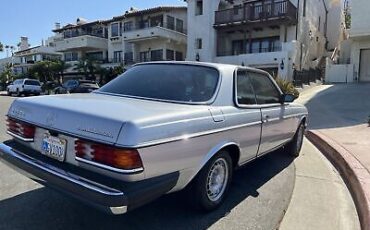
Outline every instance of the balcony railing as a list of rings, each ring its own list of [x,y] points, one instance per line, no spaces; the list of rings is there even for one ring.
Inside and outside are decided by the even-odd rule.
[[[152,28],[157,27],[163,28],[175,31],[180,33],[187,34],[187,32],[185,28],[181,27],[177,27],[173,24],[160,23],[157,25],[151,25],[148,23],[144,22],[140,22],[135,24],[125,26],[124,29],[125,32],[135,31],[139,30]]]
[[[276,47],[262,48],[262,47],[260,48],[244,50],[233,50],[221,51],[217,51],[217,56],[234,56],[246,54],[252,54],[265,53],[274,52],[278,52],[282,51],[282,47],[280,46],[274,46]]]
[[[232,23],[239,22],[243,22],[247,23],[249,22],[266,21],[285,18],[293,22],[297,21],[297,8],[288,0],[283,0],[279,1],[276,1],[272,3],[264,3],[259,1],[252,3],[247,3],[242,6],[236,7],[229,9],[224,10],[216,11],[215,18],[215,26],[219,25]]]
[[[103,38],[107,38],[107,35],[106,35],[99,33],[90,32],[80,31],[76,31],[71,33],[66,33],[63,35],[65,39],[88,35],[91,36]]]

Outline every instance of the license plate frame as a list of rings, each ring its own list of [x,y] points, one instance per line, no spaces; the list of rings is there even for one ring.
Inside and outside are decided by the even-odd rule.
[[[67,146],[67,140],[54,136],[51,135],[47,133],[44,136],[42,140],[41,147],[41,154],[42,154],[48,157],[60,161],[58,162],[63,162],[65,161]]]

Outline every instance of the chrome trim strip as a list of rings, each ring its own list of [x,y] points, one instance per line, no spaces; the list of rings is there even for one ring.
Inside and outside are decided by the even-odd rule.
[[[117,145],[118,147],[135,148],[141,148],[153,146],[157,145],[162,144],[173,142],[190,139],[208,135],[227,131],[231,130],[236,129],[253,126],[262,124],[262,121],[255,121],[257,122],[253,122],[246,124],[237,125],[229,127],[216,129],[212,130],[204,131],[187,135],[186,134],[181,136],[166,138],[158,140],[146,142],[143,143],[135,146],[131,146]]]
[[[54,167],[44,162],[38,162],[38,160],[36,160],[19,152],[15,152],[14,150],[7,146],[1,143],[0,147],[0,151],[28,164],[34,167],[49,173],[53,175],[54,176],[61,178],[70,182],[78,185],[90,190],[101,193],[102,194],[113,196],[120,196],[124,195],[123,192],[117,190],[109,187],[107,187],[107,189],[102,188],[102,186],[92,185],[91,183],[83,181],[81,180],[85,180],[85,179],[73,174],[65,172],[58,172],[54,170],[49,169]],[[6,146],[6,150],[4,152],[4,146]]]
[[[288,118],[297,117],[305,116],[308,114],[304,113],[299,113],[297,114],[293,114],[284,116],[284,119]]]
[[[135,173],[142,172],[144,169],[142,167],[140,168],[128,170],[120,169],[105,165],[88,160],[79,157],[75,157],[75,160],[83,163],[95,166],[101,168],[111,171],[119,173],[126,173],[124,174]]]
[[[9,131],[7,131],[7,135],[8,134],[12,136],[25,142],[33,142],[34,140],[34,138],[25,138],[21,136],[16,134]]]

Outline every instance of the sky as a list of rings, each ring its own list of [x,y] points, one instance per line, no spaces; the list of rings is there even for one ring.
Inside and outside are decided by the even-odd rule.
[[[42,40],[53,35],[52,29],[54,28],[56,22],[60,22],[62,26],[68,23],[74,23],[79,16],[90,21],[101,19],[108,19],[122,14],[131,7],[142,9],[159,6],[168,5],[186,5],[183,0],[65,0],[61,1],[49,0],[0,0],[0,42],[4,45],[12,45],[16,46],[19,41],[21,36],[25,36],[29,38],[29,43],[33,46],[40,45]],[[5,49],[4,52],[0,52],[0,58],[6,57]]]

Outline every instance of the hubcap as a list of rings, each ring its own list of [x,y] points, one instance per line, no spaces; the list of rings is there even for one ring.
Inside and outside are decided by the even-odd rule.
[[[215,161],[212,166],[208,174],[206,187],[207,185],[207,194],[208,198],[212,201],[216,201],[220,199],[220,198],[223,194],[226,188],[228,180],[229,174],[228,169],[228,165],[225,159],[221,158]]]

